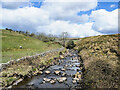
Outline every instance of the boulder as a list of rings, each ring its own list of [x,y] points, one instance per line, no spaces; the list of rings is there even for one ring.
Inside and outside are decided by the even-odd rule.
[[[65,65],[65,67],[68,67],[68,65]]]
[[[75,78],[77,77],[73,78],[73,80],[79,81],[79,78]]]
[[[64,71],[67,70],[63,68],[60,70]]]
[[[55,80],[51,80],[50,83],[53,84],[57,82]]]
[[[60,78],[65,81],[68,79],[65,77]]]
[[[62,77],[67,75],[65,74],[67,73],[62,73],[61,77],[62,75]]]
[[[22,79],[20,79],[16,81],[13,85],[16,85],[22,81],[24,80]]]
[[[10,86],[6,88],[10,89],[13,88],[11,87],[13,86]],[[2,90],[1,87],[0,89]]]
[[[81,79],[81,75],[80,73],[77,77],[80,79]]]
[[[69,65],[69,67],[72,67],[72,65]]]
[[[65,82],[61,79],[58,79],[59,84],[60,83],[61,83]]]
[[[76,67],[80,67],[80,64],[79,64],[77,65],[76,66]]]
[[[64,59],[64,56],[62,55],[60,55],[60,59]]]
[[[59,83],[62,83],[68,79],[66,77],[62,77],[57,79]]]
[[[58,71],[53,72],[57,75],[58,75],[62,72]]]
[[[40,74],[43,74],[43,72],[41,71],[37,72]]]
[[[45,71],[45,74],[50,74],[50,71]]]
[[[75,84],[76,82],[76,80],[73,80],[72,83]]]
[[[46,82],[50,82],[51,79],[45,78],[42,79]]]
[[[33,75],[37,75],[38,73],[39,72],[34,72]]]

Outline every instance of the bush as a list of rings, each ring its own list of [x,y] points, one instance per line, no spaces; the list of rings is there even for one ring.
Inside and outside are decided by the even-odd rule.
[[[36,34],[32,33],[28,36],[32,37],[35,36],[35,35]]]
[[[67,43],[66,47],[67,49],[71,49],[75,47],[74,41],[73,40],[69,40]]]
[[[43,37],[42,40],[44,42],[49,42],[49,39],[47,37]]]

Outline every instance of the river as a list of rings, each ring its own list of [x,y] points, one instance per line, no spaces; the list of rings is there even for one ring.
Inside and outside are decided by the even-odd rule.
[[[13,88],[29,88],[33,89],[40,88],[75,88],[78,84],[79,80],[75,80],[75,76],[77,72],[78,73],[81,74],[80,67],[80,60],[78,60],[78,58],[77,51],[75,51],[70,54],[73,56],[69,56],[69,55],[63,59],[59,60],[59,61],[58,65],[54,65],[47,68],[43,71],[43,74],[31,77],[32,78],[27,78],[23,80],[23,81],[12,87]],[[51,71],[50,72],[49,74],[44,73],[47,71]],[[55,71],[58,73],[57,75],[55,72]]]

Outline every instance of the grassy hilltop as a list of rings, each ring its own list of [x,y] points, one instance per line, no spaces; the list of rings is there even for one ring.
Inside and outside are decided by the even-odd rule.
[[[119,40],[120,34],[115,34],[117,35],[105,35],[89,37],[80,39],[77,43],[76,47],[74,48],[79,50],[79,54],[81,57],[83,61],[85,68],[84,76],[84,80],[85,87],[104,88],[120,88],[120,49],[118,49],[119,44],[120,46],[120,42]]]
[[[2,61],[0,61],[0,63],[4,63],[10,60],[11,58],[11,60],[20,58],[26,56],[30,55],[34,55],[34,54],[43,52],[49,50],[58,48],[62,47],[58,44],[55,44],[51,42],[46,42],[46,43],[35,38],[34,38],[27,36],[26,36],[22,34],[17,33],[19,32],[15,32],[11,31],[11,32],[7,30],[0,30],[0,33],[2,33]],[[19,49],[19,46],[22,46],[23,48],[24,49]]]

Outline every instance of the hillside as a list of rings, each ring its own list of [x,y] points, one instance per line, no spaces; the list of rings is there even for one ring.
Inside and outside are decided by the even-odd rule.
[[[79,50],[79,54],[81,57],[81,58],[83,61],[85,69],[83,83],[84,81],[84,86],[88,88],[120,88],[120,49],[118,49],[118,45],[120,45],[120,41],[117,40],[119,40],[118,37],[120,37],[120,35],[116,34],[117,35],[107,35],[95,36],[91,37],[83,38],[78,41],[76,46],[75,49]]]
[[[55,44],[51,42],[46,42],[46,43],[34,38],[28,36],[22,35],[24,34],[20,34],[17,32],[13,32],[12,30],[12,32],[5,30],[0,30],[0,33],[2,33],[2,61],[0,61],[1,64],[1,62],[3,63],[7,62],[7,61],[20,58],[26,56],[30,55],[34,55],[34,54],[43,52],[49,50],[58,48],[62,47],[58,44]],[[19,46],[22,46],[23,48],[24,49],[20,49]]]

